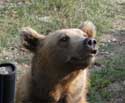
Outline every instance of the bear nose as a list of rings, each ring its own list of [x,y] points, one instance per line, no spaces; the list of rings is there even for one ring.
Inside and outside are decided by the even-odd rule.
[[[89,47],[95,47],[96,45],[96,40],[93,38],[86,38],[84,41],[84,45],[88,46]]]
[[[91,53],[96,54],[97,53],[97,49],[95,47],[97,42],[96,41],[94,38],[87,38],[83,41],[84,45],[85,46],[90,49]]]

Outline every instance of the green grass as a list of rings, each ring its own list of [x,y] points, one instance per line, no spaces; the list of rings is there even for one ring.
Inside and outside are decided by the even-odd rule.
[[[110,44],[112,43],[106,43],[108,44],[102,47],[101,46],[101,51],[102,49],[111,53],[112,53],[113,50],[114,55],[109,57],[110,58],[104,58],[106,59],[99,62],[99,63],[104,65],[105,67],[104,66],[101,70],[95,71],[94,70],[91,74],[90,89],[89,97],[90,103],[106,103],[110,100],[111,100],[113,94],[106,89],[110,84],[117,82],[121,82],[125,80],[125,69],[124,71],[125,63],[124,65],[125,59],[125,55],[124,48],[122,47],[120,47],[124,49],[120,50],[116,50],[116,47],[118,47],[118,45]]]
[[[18,33],[20,28],[26,26],[30,26],[35,29],[41,33],[46,34],[57,29],[63,28],[76,27],[82,22],[86,20],[90,20],[94,22],[96,24],[97,28],[98,34],[102,34],[103,31],[105,31],[111,27],[111,17],[114,15],[111,10],[112,6],[110,5],[112,5],[110,1],[107,2],[106,0],[28,0],[25,2],[20,2],[16,0],[11,0],[10,2],[5,4],[0,7],[0,27],[1,25],[0,32],[0,48],[6,47],[9,46],[11,41],[14,41],[18,39],[19,35],[19,33]]]
[[[120,69],[114,68],[116,69],[112,69],[108,67],[106,68],[105,68],[102,70],[97,72],[97,71],[92,74],[91,79],[91,86],[90,93],[89,97],[90,103],[107,103],[107,101],[111,99],[112,95],[112,93],[105,89],[110,85],[110,84],[115,82],[117,81],[119,82],[125,80],[125,76],[124,78],[125,73],[124,69]]]

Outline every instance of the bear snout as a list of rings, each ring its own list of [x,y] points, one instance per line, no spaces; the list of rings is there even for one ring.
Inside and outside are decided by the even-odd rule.
[[[97,52],[96,43],[97,45],[96,39],[92,38],[85,38],[87,39],[83,40],[83,45],[89,50],[91,54],[96,54]]]

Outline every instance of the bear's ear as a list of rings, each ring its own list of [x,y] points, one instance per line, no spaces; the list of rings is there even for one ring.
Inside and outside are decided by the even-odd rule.
[[[21,38],[21,42],[23,46],[24,47],[32,52],[34,52],[38,49],[37,48],[40,44],[45,38],[45,36],[43,35],[41,35],[31,28],[29,27],[25,27],[21,29],[20,34]]]
[[[79,28],[80,29],[87,34],[87,37],[95,37],[96,35],[96,28],[94,24],[90,21],[86,21],[80,25]]]

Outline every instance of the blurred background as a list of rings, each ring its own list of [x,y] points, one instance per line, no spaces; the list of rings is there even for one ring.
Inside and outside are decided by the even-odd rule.
[[[77,27],[85,20],[90,20],[96,25],[97,29],[97,36],[99,51],[97,58],[96,64],[92,67],[91,72],[90,87],[90,91],[88,95],[88,100],[92,103],[125,103],[125,0],[0,0],[0,63],[7,62],[15,63],[18,69],[17,74],[18,79],[24,72],[30,68],[30,63],[32,54],[25,50],[20,46],[20,41],[19,30],[23,27],[27,26],[31,27],[41,33],[45,35],[58,29],[66,28]]]

